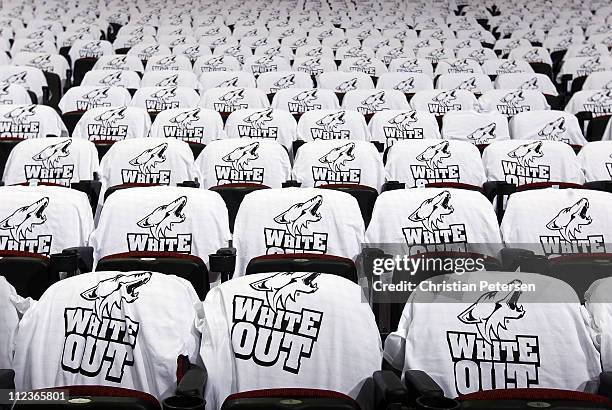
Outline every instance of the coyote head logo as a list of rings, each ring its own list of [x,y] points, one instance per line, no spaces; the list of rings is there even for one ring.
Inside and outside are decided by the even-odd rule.
[[[500,103],[501,102],[509,106],[517,106],[517,105],[525,100],[524,96],[524,92],[522,90],[518,90],[516,91],[510,92],[500,99]]]
[[[295,74],[292,74],[282,77],[275,82],[273,83],[274,87],[281,89],[287,88],[291,87],[295,85]]]
[[[140,54],[147,57],[147,59],[149,58],[159,51],[160,46],[158,45],[150,45],[142,50],[139,54]]]
[[[345,124],[345,119],[344,119],[346,112],[344,111],[334,112],[323,117],[316,122],[317,125],[322,126],[325,131],[332,132],[338,132],[338,126]]]
[[[128,108],[124,106],[125,107],[121,107],[107,110],[94,118],[95,121],[101,122],[104,127],[112,127],[117,121],[125,118],[125,112]]]
[[[32,59],[28,64],[28,65],[40,68],[44,68],[48,67],[51,63],[51,55],[41,55]]]
[[[327,165],[330,170],[337,172],[344,170],[347,161],[352,161],[355,159],[354,152],[355,145],[352,141],[346,144],[335,148],[319,159],[319,163],[320,162]]]
[[[499,339],[499,329],[507,330],[507,325],[509,320],[516,320],[521,318],[526,314],[523,306],[518,304],[518,300],[522,292],[518,291],[500,292],[496,291],[492,291],[484,294],[473,304],[468,308],[457,316],[460,321],[466,324],[475,324],[481,337],[489,344],[492,344],[492,338]],[[513,280],[509,285],[519,286],[523,283],[519,280]]]
[[[541,57],[538,49],[533,49],[525,53],[522,57],[522,59],[529,62],[540,62],[542,61],[542,57]]]
[[[259,142],[255,142],[235,149],[228,154],[221,158],[224,161],[230,163],[232,168],[238,171],[246,170],[248,165],[250,161],[255,160],[259,158],[257,151],[259,147]]]
[[[462,71],[467,71],[470,69],[469,62],[467,59],[460,59],[454,61],[450,63],[450,65],[453,70]]]
[[[476,83],[476,79],[477,78],[473,77],[463,81],[454,88],[455,89],[471,91],[475,91],[477,87]]]
[[[168,147],[168,143],[162,143],[162,144],[144,151],[136,157],[129,161],[129,165],[138,166],[139,170],[142,174],[146,174],[151,173],[158,163],[164,162],[166,158],[164,154]]]
[[[200,115],[201,108],[195,108],[190,110],[185,111],[169,119],[169,122],[176,124],[180,128],[186,129],[190,127],[192,123],[200,120]]]
[[[379,111],[384,103],[385,105],[385,92],[384,90],[369,96],[360,103],[364,106],[367,110],[372,112]]]
[[[432,98],[432,102],[433,101],[443,106],[448,106],[452,103],[451,102],[457,99],[456,94],[456,90],[452,90],[448,91],[444,91],[438,94]]]
[[[411,125],[417,121],[416,115],[417,115],[415,111],[411,111],[407,112],[403,112],[399,114],[388,120],[388,123],[391,124],[401,130],[406,130],[410,129]]]
[[[81,293],[81,297],[90,301],[94,301],[94,313],[98,320],[102,321],[103,316],[112,317],[114,308],[122,310],[122,302],[131,303],[138,299],[139,294],[137,289],[149,281],[152,275],[150,271],[141,273],[125,274],[119,274],[112,278],[100,281],[97,285]]]
[[[533,78],[528,80],[523,83],[519,86],[519,90],[537,90],[539,89],[537,80],[537,76]]]
[[[352,78],[341,83],[336,87],[335,91],[341,93],[345,93],[351,90],[353,90],[357,89],[357,83],[358,79],[356,78]]]
[[[555,120],[545,125],[537,134],[540,137],[547,140],[559,140],[561,135],[566,132],[565,121],[565,117],[560,117]]]
[[[167,88],[163,88],[154,92],[154,93],[150,94],[150,97],[157,100],[162,104],[167,102],[172,98],[176,96],[177,88],[178,87],[169,87]]]
[[[588,99],[589,102],[604,106],[611,105],[612,105],[612,89],[607,89],[609,90],[603,90],[596,93],[590,96]]]
[[[321,58],[311,58],[309,59],[304,61],[299,65],[307,70],[312,71],[318,69],[321,65]]]
[[[87,100],[92,104],[97,104],[102,100],[108,97],[108,93],[110,89],[109,87],[106,87],[102,88],[98,88],[91,91],[83,95],[82,96],[83,99]]]
[[[87,53],[88,55],[92,55],[97,54],[102,52],[102,45],[101,41],[93,41],[83,45],[83,46],[80,51],[83,52]]]
[[[26,82],[27,73],[28,72],[25,71],[18,73],[9,76],[2,80],[2,83],[15,84],[25,84]]]
[[[223,81],[215,86],[218,88],[237,87],[238,85],[238,77],[234,77]]]
[[[44,40],[37,40],[35,41],[30,41],[23,46],[22,49],[23,51],[36,52],[41,51],[43,47]]]
[[[196,59],[200,54],[200,46],[198,45],[194,45],[183,49],[182,54],[186,56],[192,60]]]
[[[137,222],[137,225],[142,228],[148,228],[152,236],[157,240],[159,240],[166,237],[167,232],[172,230],[174,225],[184,222],[187,217],[182,213],[187,203],[187,196],[182,196],[167,204],[158,207],[141,220]]]
[[[581,227],[592,223],[592,218],[588,215],[589,205],[588,199],[582,198],[574,204],[561,210],[546,226],[549,230],[557,230],[565,241],[576,240],[576,234],[581,232]]]
[[[0,222],[0,230],[9,230],[12,239],[17,242],[23,239],[26,239],[26,233],[31,232],[34,226],[43,224],[47,219],[44,213],[45,209],[48,207],[49,201],[49,197],[43,197],[43,198],[29,205],[19,208],[6,218]]]
[[[311,90],[307,90],[303,91],[296,95],[292,98],[293,100],[303,104],[307,104],[312,102],[317,99],[317,94],[318,90],[316,89],[309,89]]]
[[[28,123],[27,118],[35,115],[36,105],[29,105],[31,106],[18,107],[10,111],[3,116],[9,119],[14,123],[19,124],[23,124]]]
[[[475,144],[487,144],[491,140],[496,138],[495,132],[496,130],[496,123],[493,122],[485,126],[477,128],[477,129],[466,137],[470,140]]]
[[[280,272],[270,277],[253,282],[250,286],[255,290],[266,292],[266,297],[269,307],[275,311],[278,309],[286,309],[287,302],[290,300],[296,302],[297,296],[304,294],[310,294],[318,290],[318,286],[314,281],[321,273],[287,272]]]
[[[319,211],[323,201],[322,195],[318,195],[302,203],[298,203],[292,206],[287,210],[274,218],[275,222],[285,225],[287,232],[292,236],[302,235],[302,232],[307,228],[309,224],[320,221],[322,217]]]
[[[321,47],[315,47],[311,49],[304,55],[311,57],[317,57],[322,56],[323,52],[323,48]]]
[[[163,79],[157,83],[156,82],[155,86],[162,87],[177,86],[179,78],[178,79],[178,74],[175,74],[170,76]]]
[[[415,87],[414,82],[414,77],[412,77],[405,80],[403,80],[396,84],[392,89],[400,91],[404,93],[408,93],[412,91]]]
[[[243,119],[243,121],[250,124],[254,128],[261,129],[264,125],[264,123],[269,122],[273,120],[272,113],[272,107],[262,111],[255,112]]]
[[[600,68],[601,66],[600,56],[592,58],[591,58],[583,63],[580,67],[583,71],[593,71]]]
[[[101,79],[100,79],[99,83],[103,84],[107,86],[115,86],[121,83],[122,79],[122,71],[117,71],[108,75]]]
[[[124,56],[115,57],[107,62],[106,67],[108,67],[112,69],[123,70],[127,69],[126,60],[127,60],[127,56],[128,55]]]
[[[477,49],[473,51],[468,55],[471,59],[472,58],[480,63],[481,63],[486,59],[486,55],[484,49]]]
[[[528,167],[532,165],[535,159],[544,156],[541,150],[542,146],[542,141],[536,141],[531,143],[521,145],[507,154],[511,158],[516,159],[519,164],[523,167]]]
[[[234,105],[240,100],[244,99],[244,94],[245,90],[244,88],[240,88],[238,89],[232,90],[223,95],[219,97],[219,100],[229,105]]]
[[[448,149],[449,147],[449,141],[443,141],[439,143],[431,146],[426,149],[416,157],[417,160],[425,163],[428,168],[433,169],[441,167],[444,159],[449,158],[451,154]]]
[[[71,144],[72,140],[71,139],[67,139],[62,142],[47,146],[47,147],[37,154],[32,157],[32,160],[42,162],[44,169],[51,169],[56,167],[61,158],[67,157],[70,153],[69,149],[68,149]]]
[[[437,195],[422,202],[421,205],[407,218],[413,222],[420,222],[426,230],[433,233],[434,231],[438,229],[438,224],[442,223],[445,216],[451,214],[455,209],[449,204],[451,197],[450,192],[445,190]]]

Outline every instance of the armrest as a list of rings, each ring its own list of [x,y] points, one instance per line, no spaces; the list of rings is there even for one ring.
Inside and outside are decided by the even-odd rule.
[[[93,247],[85,246],[80,247],[74,247],[68,248],[63,250],[62,254],[66,254],[76,252],[78,259],[78,268],[81,273],[85,273],[93,271],[94,255],[93,257],[94,251]]]
[[[404,381],[407,391],[408,397],[412,400],[416,400],[416,398],[423,396],[432,396],[443,397],[444,393],[442,389],[426,372],[419,370],[409,370],[405,372]]]
[[[373,374],[375,407],[378,409],[387,407],[392,404],[403,404],[406,400],[408,391],[397,375],[390,371],[377,371]]]
[[[177,187],[181,187],[198,188],[200,187],[200,183],[197,181],[182,181],[184,182],[177,183]]]
[[[287,181],[282,183],[282,187],[284,188],[295,187],[301,187],[301,183],[295,180],[287,180]]]
[[[587,189],[603,191],[612,193],[612,181],[593,181],[591,182],[586,182],[584,185]]]
[[[236,248],[230,247],[220,249],[214,254],[209,254],[209,270],[212,272],[217,272],[221,274],[222,283],[230,279],[234,272],[236,263]]]
[[[403,189],[405,188],[405,184],[397,181],[389,181],[385,183],[384,183],[382,187],[382,192],[388,191],[392,190]]]
[[[533,251],[519,248],[502,248],[500,251],[500,258],[504,271],[516,271],[520,266],[523,271],[538,273],[537,272],[543,273],[547,271],[548,259],[542,255],[536,255]]]
[[[0,389],[13,389],[15,388],[14,381],[15,372],[11,369],[0,369]]]
[[[176,389],[175,394],[181,396],[188,396],[203,397],[205,387],[207,380],[207,371],[205,365],[203,368],[191,364],[189,369],[183,376]]]
[[[608,398],[612,400],[612,372],[608,371],[606,372],[602,372],[599,377],[599,387],[597,393]]]

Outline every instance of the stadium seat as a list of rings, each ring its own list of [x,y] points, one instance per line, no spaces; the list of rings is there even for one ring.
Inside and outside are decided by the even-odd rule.
[[[148,269],[183,277],[191,282],[199,297],[203,299],[209,289],[209,283],[217,281],[217,276],[210,272],[209,255],[227,246],[230,240],[226,207],[220,196],[213,192],[193,188],[173,187],[139,187],[116,192],[107,199],[100,215],[98,224],[90,240],[95,252],[96,270],[114,270],[125,271]],[[118,216],[125,222],[120,225],[115,223]],[[205,236],[196,232],[206,232]]]

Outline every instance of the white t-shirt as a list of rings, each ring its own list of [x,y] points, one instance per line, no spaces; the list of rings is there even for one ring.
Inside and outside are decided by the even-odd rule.
[[[593,117],[608,116],[612,115],[612,89],[603,89],[601,90],[584,90],[574,93],[564,110],[575,115],[580,112],[590,112]]]
[[[330,274],[281,272],[250,275],[229,281],[213,289],[198,310],[197,326],[204,336],[199,353],[208,370],[205,398],[210,409],[219,409],[228,395],[238,392],[270,388],[294,387],[332,390],[357,398],[365,380],[381,367],[380,339],[373,313],[367,303],[363,303],[361,287],[347,280]],[[265,327],[266,322],[280,316],[295,318],[288,327]],[[287,291],[290,297],[282,297]],[[351,363],[347,367],[341,363]]]
[[[255,88],[224,87],[222,88],[212,88],[205,91],[202,95],[199,105],[205,108],[214,110],[218,112],[233,112],[238,110],[251,108],[262,109],[268,108],[270,104],[266,94],[262,90]]]
[[[353,184],[372,187],[380,191],[385,179],[384,170],[381,156],[375,146],[368,141],[324,140],[317,140],[308,142],[300,147],[294,163],[293,172],[294,179],[301,183],[303,187],[316,187],[331,184]]]
[[[459,89],[451,90],[427,90],[416,92],[410,102],[411,108],[422,111],[427,111],[437,116],[446,114],[449,111],[474,110],[480,107],[474,95],[470,91]]]
[[[480,113],[475,111],[453,111],[443,115],[442,134],[444,138],[466,141],[478,145],[489,144],[495,141],[511,139],[508,126],[508,121],[506,117],[496,111]]]
[[[215,140],[208,143],[196,160],[196,164],[202,177],[201,187],[207,189],[214,186],[242,183],[260,184],[274,188],[281,188],[283,183],[290,179],[291,167],[287,150],[274,140],[262,140],[247,138]]]
[[[125,273],[109,271],[89,273],[65,279],[51,286],[34,306],[28,310],[22,319],[15,340],[16,349],[14,364],[17,388],[25,390],[71,385],[99,385],[128,388],[145,392],[161,399],[173,394],[176,384],[177,356],[187,356],[192,363],[197,363],[200,335],[193,325],[193,308],[198,298],[192,286],[185,280],[172,275],[147,272],[133,272]],[[99,330],[102,323],[107,323],[106,332]],[[162,300],[172,304],[170,308]]]
[[[371,119],[369,125],[371,137],[371,141],[376,141],[384,144],[385,148],[389,148],[397,141],[401,140],[431,138],[435,139],[440,138],[440,131],[435,116],[426,111],[398,110],[384,110],[374,114]]]
[[[493,142],[483,152],[482,158],[489,181],[503,181],[517,185],[545,182],[565,182],[581,184],[584,182],[584,176],[573,149],[566,144],[559,141],[521,140],[506,140]]]
[[[94,173],[99,172],[98,152],[91,142],[80,139],[58,138],[37,138],[24,140],[15,146],[8,157],[4,171],[3,181],[7,185],[12,185],[32,182],[57,184],[69,187],[71,183],[83,180],[94,180]]]
[[[87,111],[94,108],[101,107],[119,107],[129,105],[131,100],[131,94],[124,88],[115,86],[109,87],[87,86],[77,86],[69,89],[62,97],[58,105],[62,113],[78,111]]]
[[[200,98],[197,92],[192,88],[178,86],[160,87],[162,86],[140,87],[134,95],[130,105],[137,107],[144,108],[149,112],[158,112],[175,108],[191,108],[197,106]]]
[[[275,109],[285,110],[294,113],[303,113],[307,111],[326,109],[339,109],[338,99],[332,90],[311,88],[312,89],[292,88],[282,89],[277,91],[272,102],[272,107]]]
[[[12,368],[14,348],[14,339],[17,332],[19,322],[21,314],[17,306],[24,300],[17,293],[13,286],[2,276],[0,276],[0,368],[7,369]]]
[[[244,71],[215,71],[203,73],[199,78],[201,90],[204,91],[214,88],[236,87],[245,88],[255,88],[256,84],[256,80],[252,73]]]
[[[478,100],[482,110],[489,111],[497,111],[509,117],[511,117],[522,112],[538,110],[549,110],[550,106],[544,96],[540,91],[534,90],[508,89],[496,89],[485,92]]]
[[[590,142],[583,146],[578,154],[578,158],[580,162],[587,182],[595,181],[610,180],[612,179],[612,141],[596,141],[594,142]]]
[[[293,142],[296,138],[297,132],[297,123],[294,117],[289,112],[282,109],[276,109],[269,108],[265,109],[244,109],[238,110],[229,115],[226,122],[225,131],[228,138],[243,138],[272,139],[284,146],[289,151],[291,151]]]
[[[283,188],[281,189],[266,189],[250,193],[244,199],[236,217],[233,240],[238,255],[234,277],[243,276],[250,259],[263,255],[305,253],[325,254],[354,259],[359,254],[364,232],[364,224],[357,202],[350,194],[326,189],[308,188]]]
[[[313,86],[312,78],[307,74],[303,72],[293,71],[275,71],[271,72],[261,73],[256,80],[257,84],[257,88],[262,89],[266,94],[275,93],[280,89],[291,88],[312,88]]]
[[[151,120],[149,115],[144,109],[136,107],[121,106],[117,107],[103,107],[93,108],[85,112],[77,124],[73,132],[73,138],[78,138],[87,139],[94,142],[99,141],[117,141],[132,138],[143,138],[147,136],[151,127]]]
[[[368,141],[370,140],[370,134],[365,120],[362,114],[357,111],[349,110],[336,110],[323,109],[306,112],[299,118],[297,134],[298,139],[306,141],[340,139],[346,139]]]
[[[560,141],[568,144],[583,145],[587,142],[583,135],[577,119],[574,115],[566,112],[553,110],[543,110],[541,111],[532,111],[519,113],[512,118],[509,123],[511,135],[513,139],[530,139]]]
[[[49,135],[54,136],[68,136],[68,132],[59,115],[53,108],[41,105],[15,105],[7,104],[5,105],[0,105],[0,139],[20,139],[43,138]]]
[[[135,187],[118,191],[109,196],[101,212],[97,228],[92,234],[90,244],[94,249],[96,261],[111,255],[130,252],[167,252],[197,256],[208,265],[208,255],[227,245],[230,238],[228,216],[226,206],[220,195],[210,190],[179,187]]]
[[[141,82],[141,87],[159,87],[178,86],[191,88],[195,89],[199,87],[199,83],[196,75],[191,70],[187,71],[183,70],[157,70],[155,71],[148,71],[144,73]]]
[[[140,87],[140,76],[135,71],[119,70],[90,70],[85,75],[81,84],[83,86],[92,86],[101,87],[105,86],[122,87],[130,89],[136,89]]]
[[[371,114],[385,110],[405,110],[410,108],[405,95],[402,91],[395,90],[365,89],[355,89],[357,90],[348,91],[343,98],[342,107],[348,110],[355,110],[363,114]]]
[[[583,391],[587,382],[597,380],[601,369],[599,354],[592,341],[586,315],[574,290],[565,283],[552,277],[526,273],[486,272],[474,272],[461,275],[442,275],[433,277],[429,283],[435,286],[465,286],[468,290],[461,292],[437,292],[418,290],[413,292],[403,311],[397,330],[388,336],[385,342],[384,357],[398,369],[425,371],[444,391],[446,397],[454,397],[487,389],[528,388],[548,388]],[[480,280],[493,285],[534,286],[536,291],[520,292],[482,288]]]
[[[188,142],[192,142],[202,144],[207,144],[211,141],[219,139],[225,136],[223,129],[223,120],[218,112],[197,107],[195,108],[178,108],[165,110],[159,113],[151,127],[150,136],[156,138],[174,138]]]
[[[78,246],[85,246],[93,227],[93,220],[91,208],[86,194],[69,188],[54,186],[6,186],[0,188],[0,251],[19,251],[47,255],[60,252],[67,248]]]
[[[396,72],[388,72],[382,74],[378,79],[376,86],[376,88],[386,90],[396,90],[405,93],[414,93],[421,90],[431,90],[434,88],[432,78],[426,74],[420,73]]]
[[[610,318],[612,314],[610,300],[611,290],[610,285],[612,281],[609,277],[593,282],[585,294],[585,306],[592,320],[591,325],[594,330],[595,336],[593,339],[601,355],[602,370],[605,372],[612,369],[612,348],[610,336],[612,331],[610,328]]]

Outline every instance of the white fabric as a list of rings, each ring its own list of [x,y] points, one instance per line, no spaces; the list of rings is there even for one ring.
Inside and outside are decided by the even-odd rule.
[[[476,186],[481,186],[485,180],[485,174],[478,149],[474,145],[464,141],[423,139],[414,139],[395,142],[389,151],[385,168],[387,180],[398,181],[411,188],[424,186],[429,183],[441,183],[445,182],[470,184]]]
[[[298,122],[297,137],[301,140],[305,141],[339,139],[345,139],[370,141],[370,134],[366,122],[362,114],[357,111],[347,110],[334,110],[322,109],[320,110],[308,111],[301,116]]]
[[[594,339],[596,346],[601,354],[602,371],[609,371],[612,367],[612,347],[610,338],[611,332],[610,327],[611,309],[610,298],[611,290],[610,286],[612,280],[608,278],[604,278],[593,282],[585,294],[585,306],[592,320],[591,324],[595,334]]]
[[[258,256],[276,254],[311,253],[331,255],[354,259],[359,253],[364,233],[364,225],[357,201],[349,194],[332,190],[312,188],[285,188],[281,189],[268,189],[252,192],[245,197],[240,207],[236,218],[233,239],[233,243],[238,255],[234,277],[243,276],[250,260]]]
[[[6,162],[3,180],[6,185],[12,185],[33,182],[58,184],[69,187],[71,183],[83,180],[94,180],[94,173],[99,172],[99,164],[97,150],[91,142],[79,139],[57,138],[37,138],[22,141],[13,148]]]
[[[240,63],[237,58],[230,55],[216,55],[212,56],[206,55],[198,57],[194,64],[193,71],[198,75],[205,72],[218,71],[240,71],[241,68]]]
[[[510,140],[493,142],[484,150],[482,158],[489,181],[502,181],[518,185],[542,182],[565,182],[581,184],[585,181],[580,165],[572,148],[559,141]]]
[[[506,245],[512,247],[527,248],[541,255],[552,256],[591,253],[607,253],[611,239],[612,219],[608,210],[612,194],[600,191],[580,189],[559,189],[549,188],[515,193],[510,196],[501,225],[502,236]]]
[[[470,91],[458,89],[448,90],[441,90],[427,90],[416,92],[410,102],[411,108],[421,111],[427,111],[435,115],[443,115],[451,111],[459,111],[463,110],[470,111],[479,108],[478,102],[475,97]]]
[[[337,93],[344,93],[356,89],[370,89],[374,88],[374,84],[370,75],[362,72],[358,72],[354,71],[350,72],[336,71],[326,72],[319,75],[317,79],[317,84],[318,88],[329,89]]]
[[[582,87],[583,90],[596,89],[612,89],[612,70],[608,71],[596,72],[589,74]]]
[[[5,83],[0,85],[0,104],[31,104],[32,100],[29,94],[26,89],[22,86],[17,84],[11,84]]]
[[[81,385],[101,385],[139,390],[161,399],[173,394],[176,384],[177,356],[186,355],[191,362],[197,363],[200,335],[193,324],[193,305],[199,301],[189,282],[175,276],[148,272],[133,272],[123,273],[110,271],[83,274],[60,281],[48,289],[42,297],[22,318],[16,338],[16,352],[15,356],[16,384],[20,389],[29,390],[52,386]],[[97,334],[101,323],[112,323],[115,330]],[[88,340],[92,350],[84,350]]]
[[[313,86],[312,78],[307,74],[303,72],[291,71],[275,71],[273,72],[261,73],[257,78],[256,82],[257,84],[257,88],[262,89],[266,94],[275,93],[280,89],[291,88],[312,88]]]
[[[333,91],[324,89],[314,89],[291,88],[287,89],[278,90],[275,95],[272,102],[272,108],[288,111],[292,113],[302,113],[308,111],[324,109],[339,109],[338,99]]]
[[[231,280],[213,289],[199,308],[198,327],[203,336],[200,353],[209,370],[205,396],[208,407],[217,410],[229,394],[242,391],[288,387],[315,388],[336,391],[356,398],[364,383],[379,368],[382,359],[380,339],[372,310],[362,300],[362,291],[358,285],[334,275],[310,273],[261,273]],[[278,315],[290,316],[296,319],[295,326],[281,329],[277,327],[268,331],[262,320],[272,319]],[[296,280],[302,291],[284,301],[277,301],[277,296],[290,280]],[[339,363],[352,363],[346,367]],[[267,339],[271,345],[264,345]]]
[[[142,62],[137,56],[133,55],[105,55],[98,58],[93,68],[93,69],[98,70],[126,70],[139,72],[143,73],[144,69]]]
[[[344,97],[342,103],[342,108],[349,110],[355,110],[363,114],[372,114],[379,111],[386,110],[402,110],[409,109],[410,107],[403,92],[396,90],[362,89],[358,89],[347,92]]]
[[[140,87],[140,76],[135,71],[119,70],[90,70],[85,75],[81,84],[83,86],[88,86],[101,87],[106,86],[121,87],[129,89],[136,89]]]
[[[544,74],[536,73],[507,73],[505,74],[500,74],[496,79],[495,84],[495,88],[500,89],[536,90],[545,95],[550,95],[557,96],[558,94],[556,87],[550,78]]]
[[[292,69],[295,71],[303,72],[310,75],[318,75],[324,72],[336,71],[337,67],[334,59],[327,57],[308,57],[296,57],[293,63]]]
[[[409,139],[416,139],[431,138],[436,139],[440,138],[440,131],[435,116],[425,111],[397,110],[386,110],[375,113],[372,117],[369,123],[369,127],[372,141],[383,143],[387,149],[397,141]]]
[[[187,87],[195,89],[198,88],[199,84],[197,77],[191,70],[187,71],[183,70],[156,70],[154,71],[148,71],[144,73],[141,82],[141,87],[161,87],[176,86]]]
[[[395,190],[383,192],[378,198],[366,234],[366,244],[401,244],[404,254],[411,255],[426,252],[457,251],[464,252],[477,249],[479,253],[495,257],[501,238],[496,215],[490,202],[480,192],[468,190],[447,188],[416,188],[407,190]]]
[[[482,68],[484,73],[488,75],[497,75],[509,73],[516,73],[521,72],[530,73],[534,73],[534,71],[527,61],[514,59],[515,60],[503,59],[493,59],[484,61]]]
[[[531,139],[561,141],[570,144],[583,145],[587,142],[583,135],[577,119],[574,115],[562,111],[549,110],[545,111],[532,111],[520,113],[513,117],[510,123],[510,131],[513,139]]]
[[[195,180],[198,176],[194,161],[193,154],[187,143],[176,139],[166,138],[131,138],[115,142],[102,159],[100,179],[102,183],[102,191],[99,198],[102,204],[106,188],[124,184],[146,183],[164,185],[175,185],[182,182]]]
[[[248,58],[244,61],[243,70],[252,72],[255,75],[267,72],[280,71],[287,71],[291,70],[291,65],[288,59],[281,56],[256,55]]]
[[[269,140],[259,140],[248,138],[216,140],[208,143],[196,160],[196,164],[202,177],[201,187],[207,189],[214,186],[239,183],[248,183],[261,184],[274,188],[281,188],[283,183],[290,179],[291,167],[287,150],[281,145],[275,141]]]
[[[380,59],[367,57],[350,57],[342,59],[342,62],[338,68],[339,71],[350,72],[363,73],[369,75],[379,77],[382,73],[387,72],[387,67]]]
[[[68,136],[68,132],[60,117],[54,109],[50,107],[41,105],[0,105],[0,138],[15,139],[44,138],[48,135],[57,136]]]
[[[392,60],[389,66],[389,72],[400,72],[421,73],[425,74],[433,78],[433,69],[432,65],[428,60],[419,58],[398,58]]]
[[[443,74],[452,74],[465,73],[478,74],[482,72],[480,65],[476,60],[468,58],[453,58],[449,59],[439,60],[435,73],[436,75]]]
[[[38,68],[30,66],[4,65],[0,67],[0,84],[6,83],[20,85],[35,94],[39,103],[42,103],[43,93],[43,88],[47,87],[47,82],[42,71]]]
[[[102,210],[96,230],[92,234],[89,245],[94,247],[94,255],[96,261],[107,256],[127,252],[169,252],[197,256],[208,265],[208,256],[222,247],[226,247],[230,238],[227,209],[220,195],[210,190],[179,187],[135,187],[118,191],[109,196]]]
[[[388,72],[382,74],[378,79],[376,86],[376,88],[386,90],[396,90],[405,93],[414,93],[423,90],[431,90],[434,88],[432,78],[426,74],[418,73],[396,72]]]
[[[34,187],[24,186],[8,186],[0,188],[0,250],[7,251],[21,251],[46,255],[61,252],[66,248],[78,246],[85,246],[93,227],[93,220],[91,208],[86,194],[68,188],[53,186],[38,186]]]
[[[295,180],[301,183],[303,187],[316,187],[329,184],[354,184],[372,187],[380,191],[385,179],[384,169],[382,159],[380,154],[374,145],[366,141],[317,140],[308,142],[300,147],[295,160],[293,170],[293,176]]]
[[[510,139],[510,136],[507,117],[495,111],[491,112],[480,113],[473,111],[453,111],[448,113],[443,117],[442,134],[445,139],[450,139],[466,141],[476,145],[489,144],[495,141]]]
[[[595,141],[584,145],[578,154],[578,158],[581,164],[585,177],[586,182],[608,180],[612,180],[612,141]]]
[[[272,139],[284,146],[289,151],[291,151],[293,142],[296,138],[297,132],[297,123],[293,116],[287,111],[280,109],[275,109],[269,108],[264,110],[256,109],[248,109],[238,110],[229,115],[226,122],[225,131],[228,138],[243,138],[245,137],[263,139]]]
[[[205,91],[212,88],[231,87],[255,88],[256,84],[256,80],[252,73],[244,71],[214,71],[212,72],[207,72],[202,74],[199,79],[201,89]]]
[[[419,289],[413,292],[403,311],[397,330],[389,335],[385,343],[385,358],[404,371],[411,369],[424,371],[440,385],[448,398],[489,389],[536,388],[549,388],[583,391],[587,382],[597,380],[601,369],[598,353],[591,339],[587,315],[573,289],[562,281],[549,276],[521,273],[491,272],[475,272],[462,275],[442,275],[432,278],[433,285],[464,286],[470,290],[462,292],[435,292]],[[480,280],[493,285],[533,285],[536,291],[518,292],[483,288]],[[506,316],[498,322],[492,313],[499,307]],[[506,351],[502,346],[512,350],[512,356],[493,352]],[[559,352],[570,352],[572,360]],[[519,300],[514,306],[512,297]]]
[[[176,86],[165,87],[155,86],[153,87],[143,87],[138,89],[132,98],[131,106],[143,108],[150,112],[159,112],[167,109],[180,108],[188,108],[197,106],[200,98],[196,91],[192,88]]]
[[[110,87],[84,86],[77,86],[69,89],[62,97],[58,105],[62,113],[78,111],[87,111],[93,108],[102,107],[122,106],[129,105],[131,100],[131,96],[127,90],[121,87],[114,86]]]
[[[536,90],[508,89],[495,89],[485,93],[480,97],[478,101],[481,107],[485,111],[497,111],[509,117],[511,117],[519,113],[530,111],[545,110],[550,109],[550,106],[542,93]]]
[[[137,56],[141,60],[146,61],[151,57],[157,55],[166,55],[171,54],[170,48],[168,46],[160,44],[148,42],[144,42],[132,46],[128,52],[128,55],[133,55]]]
[[[475,94],[482,94],[493,89],[493,84],[488,76],[484,74],[458,73],[447,73],[439,76],[436,84],[436,88],[441,89],[457,89],[469,91]]]
[[[116,141],[129,138],[142,138],[148,135],[151,124],[151,120],[146,110],[136,107],[118,106],[120,107],[103,107],[93,108],[85,112],[75,127],[72,137],[77,138],[87,139],[91,141]]]
[[[2,276],[0,276],[0,368],[7,369],[12,368],[13,355],[14,351],[14,339],[16,335],[21,314],[18,306],[24,299],[19,296],[13,286]]]
[[[585,90],[579,91],[572,95],[570,100],[565,107],[565,111],[575,115],[576,114],[582,112],[590,112],[593,117],[608,116],[612,115],[612,89],[608,90]]]
[[[221,88],[214,88],[206,90],[202,95],[200,101],[200,106],[220,112],[233,112],[242,109],[254,108],[259,109],[264,109],[270,106],[269,100],[264,92],[256,88],[225,87]]]
[[[57,74],[62,80],[66,80],[68,70],[69,66],[64,56],[57,54],[34,53],[28,52],[22,52],[13,56],[12,63],[14,65],[25,65],[34,67],[44,71]]]
[[[192,142],[202,144],[207,144],[211,141],[219,139],[224,137],[223,124],[223,120],[218,112],[197,107],[195,108],[180,108],[165,110],[159,113],[151,127],[150,136],[156,138],[174,138],[188,142]]]
[[[69,55],[73,64],[77,59],[84,58],[97,58],[103,55],[114,54],[113,48],[111,42],[100,40],[90,40],[84,39],[82,40],[78,40],[73,43],[69,51]]]

